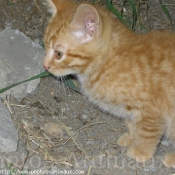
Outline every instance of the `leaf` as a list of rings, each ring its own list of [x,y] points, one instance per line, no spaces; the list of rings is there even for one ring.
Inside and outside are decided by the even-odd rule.
[[[13,84],[4,88],[0,89],[0,93],[4,92],[5,91],[18,85],[22,83],[34,80],[40,78],[50,75],[50,73],[46,71],[44,72],[43,72],[35,76],[23,81],[19,82],[15,84]]]
[[[127,2],[132,10],[132,24],[130,28],[133,29],[134,29],[135,25],[136,27],[137,17],[137,13],[134,3],[130,0],[123,0],[123,7],[124,7],[126,2]]]
[[[111,0],[106,0],[107,8],[112,11],[123,24],[127,26],[127,23],[126,22],[119,11],[116,9],[110,1]]]
[[[79,91],[78,87],[77,86],[73,80],[72,80],[71,76],[66,76],[66,78],[64,80],[65,84],[71,88],[71,89],[80,94],[81,94]]]
[[[159,1],[164,12],[166,14],[170,21],[172,26],[173,26],[172,19],[167,8],[166,7],[163,3],[162,0],[159,0]]]
[[[147,32],[151,31],[143,25],[144,24],[139,24],[140,29],[146,32]]]
[[[4,88],[0,89],[0,93],[1,93],[20,84],[23,83],[34,80],[40,78],[45,77],[50,75],[50,73],[46,71],[44,72],[43,72],[35,76],[23,81],[13,84]],[[71,89],[80,94],[82,93],[80,93],[78,88],[70,76],[66,76],[66,78],[64,80],[65,84],[71,88]]]

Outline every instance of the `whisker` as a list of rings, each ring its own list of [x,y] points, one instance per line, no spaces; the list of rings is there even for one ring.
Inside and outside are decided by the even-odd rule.
[[[59,77],[53,76],[54,81],[56,86],[55,93],[56,95],[58,91],[57,90],[59,86],[59,90],[60,88],[59,81]],[[59,91],[60,93],[60,89]]]
[[[60,97],[61,91],[61,82],[59,81],[61,81],[59,76],[58,78],[57,76],[57,84],[59,95]]]
[[[61,78],[61,85],[62,85],[65,97],[66,97],[67,97],[67,93],[66,93],[64,81],[64,77],[63,76],[59,78]],[[66,98],[66,99],[67,99],[68,98]]]
[[[68,91],[69,93],[73,91],[70,87],[71,87],[71,85],[69,81],[68,80],[68,76],[66,76],[64,77],[66,84],[67,87],[68,85]]]
[[[68,76],[65,76],[64,79],[66,83],[67,86],[69,86],[69,90],[72,91],[74,91],[70,88],[71,86],[71,85],[69,81],[68,80]]]

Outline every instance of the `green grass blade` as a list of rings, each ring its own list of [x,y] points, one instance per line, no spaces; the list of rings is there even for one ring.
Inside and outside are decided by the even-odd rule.
[[[162,0],[159,0],[159,1],[164,12],[167,16],[170,21],[172,26],[173,26],[172,19],[167,8],[166,7],[163,3]]]
[[[40,78],[50,75],[46,70],[45,72],[43,72],[35,76],[23,81],[13,84],[4,88],[0,89],[0,93],[4,92],[5,91],[18,85],[22,83],[34,80]]]
[[[127,26],[127,23],[126,22],[119,11],[116,9],[110,1],[111,0],[106,0],[107,8],[112,11],[123,24]]]
[[[40,78],[45,77],[50,75],[50,73],[46,71],[44,72],[43,72],[35,76],[23,81],[13,84],[4,88],[0,89],[0,93],[1,93],[20,84],[23,83],[34,80]],[[80,93],[78,88],[70,76],[67,76],[65,80],[64,79],[65,84],[73,90],[79,93]]]
[[[143,25],[144,24],[139,24],[140,29],[146,32],[147,32],[151,31]]]
[[[135,28],[137,20],[137,11],[135,7],[135,4],[130,0],[123,0],[123,6],[124,8],[126,1],[128,3],[132,11],[132,23],[130,28],[133,29]]]
[[[78,93],[81,94],[79,91],[78,87],[76,85],[70,76],[66,76],[66,78],[64,80],[65,84],[73,90]]]

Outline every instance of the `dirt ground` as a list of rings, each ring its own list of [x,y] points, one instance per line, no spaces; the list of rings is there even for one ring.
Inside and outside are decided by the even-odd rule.
[[[12,118],[19,133],[19,143],[17,152],[8,154],[0,154],[0,169],[10,170],[13,172],[18,171],[18,174],[30,174],[26,171],[33,171],[32,173],[37,175],[42,174],[68,174],[72,175],[76,174],[87,175],[171,175],[175,174],[175,169],[164,167],[162,163],[163,156],[168,152],[175,151],[172,145],[169,145],[168,141],[164,140],[159,144],[158,149],[154,157],[149,161],[144,164],[140,164],[126,156],[126,149],[122,148],[117,145],[117,140],[126,130],[124,121],[116,117],[114,117],[102,112],[97,108],[89,103],[86,98],[70,89],[61,81],[51,76],[42,79],[40,84],[35,93],[25,98],[19,103],[12,96],[10,100],[11,108],[13,111]],[[0,30],[2,30],[8,25],[15,29],[19,29],[33,40],[38,39],[42,45],[43,41],[44,30],[49,18],[45,8],[42,4],[42,0],[0,0]],[[162,30],[166,29],[170,30],[174,30],[174,28],[162,9],[158,0],[151,1],[141,0],[137,2],[142,2],[141,11],[139,19],[149,30],[156,29]],[[166,4],[170,14],[173,23],[175,23],[175,0],[165,0]],[[120,0],[115,3],[118,9],[122,8]],[[142,32],[138,28],[138,32]]]

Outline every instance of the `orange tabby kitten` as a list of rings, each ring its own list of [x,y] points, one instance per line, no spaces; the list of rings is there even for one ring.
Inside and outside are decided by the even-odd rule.
[[[98,106],[103,110],[126,119],[129,131],[120,137],[118,141],[119,146],[128,146],[127,155],[139,162],[144,162],[151,158],[154,154],[157,146],[162,136],[165,135],[172,140],[175,139],[175,34],[167,32],[154,32],[144,35],[137,35],[128,29],[116,19],[116,17],[108,11],[97,5],[91,5],[87,3],[76,4],[73,0],[45,0],[52,15],[50,22],[46,30],[45,37],[46,56],[43,64],[45,69],[57,76],[64,76],[70,74],[76,74],[80,82],[83,93],[88,97],[91,102]],[[175,167],[175,153],[165,155],[164,165],[168,167]]]

